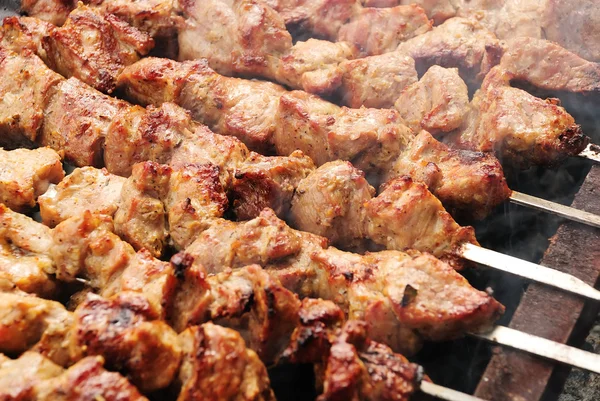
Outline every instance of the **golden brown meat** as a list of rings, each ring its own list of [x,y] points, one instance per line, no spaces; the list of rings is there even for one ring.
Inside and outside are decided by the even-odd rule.
[[[20,147],[24,145],[29,146],[37,139],[43,123],[45,110],[55,90],[55,86],[64,78],[47,68],[41,59],[28,51],[20,55],[0,47],[0,74],[3,78],[0,81],[0,146],[6,146],[10,148]]]
[[[230,268],[238,268],[252,261],[269,266],[269,272],[280,279],[283,285],[304,297],[316,297],[332,300],[346,312],[349,318],[364,320],[369,324],[369,336],[405,353],[415,353],[420,347],[423,339],[438,340],[452,338],[468,330],[481,330],[487,328],[503,312],[503,307],[487,294],[473,289],[464,278],[454,271],[451,266],[430,255],[413,251],[409,254],[396,251],[386,251],[361,255],[339,251],[334,248],[325,249],[322,238],[313,235],[295,231],[279,223],[272,212],[264,212],[264,216],[251,222],[236,225],[231,222],[225,227],[206,230],[184,253],[191,266],[206,266],[208,271],[217,271]],[[246,240],[242,233],[252,228],[253,238]],[[238,239],[233,245],[228,239],[232,234]],[[237,254],[230,252],[233,247]]]
[[[308,176],[315,168],[313,161],[300,151],[294,151],[287,157],[267,157],[252,152],[246,161],[236,171],[231,190],[231,197],[233,201],[233,210],[238,220],[245,220],[258,216],[263,209],[267,207],[273,209],[278,216],[286,216],[289,210],[292,197],[297,189],[299,182]]]
[[[337,40],[349,42],[357,46],[363,56],[376,55],[394,51],[400,43],[423,34],[431,30],[432,23],[427,17],[423,9],[416,5],[412,4],[386,8],[363,8],[356,12],[349,21],[340,28]]]
[[[133,63],[152,49],[154,42],[150,37],[111,14],[101,14],[97,11],[88,7],[81,5],[71,13],[62,27],[51,30],[48,37],[43,39],[48,63],[52,69],[67,77],[73,76],[103,92],[110,93],[115,87],[116,79],[125,66]]]
[[[509,86],[514,75],[498,66],[489,73],[473,99],[470,112],[463,126],[456,134],[448,136],[448,140],[464,148],[487,152],[495,152],[500,159],[516,167],[526,168],[532,164],[543,165],[554,165],[570,155],[575,155],[582,151],[589,140],[583,133],[572,117],[553,99],[544,100],[533,96],[524,90]]]
[[[18,53],[28,50],[38,55],[43,60],[47,60],[47,55],[43,46],[44,38],[48,36],[51,31],[57,27],[49,23],[37,18],[25,17],[18,17],[14,16],[4,18],[0,31],[0,47],[11,50]]]
[[[40,211],[43,223],[51,227],[71,217],[80,216],[85,211],[113,216],[117,209],[123,187],[127,179],[109,173],[104,169],[98,169],[91,167],[83,167],[76,169],[56,186],[51,186],[45,194],[39,197]]]
[[[23,211],[35,206],[38,197],[46,192],[50,184],[55,184],[64,178],[64,172],[62,166],[60,155],[50,148],[39,148],[34,150],[18,149],[7,151],[0,148],[0,202],[16,211]]]
[[[503,53],[503,46],[496,36],[475,20],[462,18],[452,18],[424,34],[411,39],[399,45],[397,51],[413,57],[416,62],[417,70],[423,73],[434,64],[449,68],[457,67],[465,80],[469,82],[481,82],[490,69],[498,63]]]
[[[92,401],[100,399],[108,401],[142,401],[147,400],[126,378],[117,373],[107,371],[103,367],[104,361],[103,357],[87,357],[65,370],[40,354],[33,352],[26,352],[17,359],[13,360],[7,360],[0,365],[0,397],[9,400],[44,401],[67,401],[71,400]]]
[[[418,131],[422,129],[427,131],[434,135],[450,132],[461,126],[469,110],[469,98],[467,86],[460,77],[457,69],[448,69],[434,65],[425,73],[419,81],[411,84],[401,92],[394,105],[411,129]]]
[[[346,42],[332,42],[310,38],[306,41],[297,41],[279,60],[276,75],[277,81],[293,89],[301,89],[307,92],[319,95],[331,95],[342,83],[342,77],[345,71],[339,64],[345,61],[355,59],[358,55],[358,50],[353,44]]]
[[[63,24],[67,18],[69,13],[76,7],[77,2],[73,0],[21,0],[21,10],[28,15],[32,16],[59,26]]]
[[[55,270],[54,260],[50,256],[50,250],[52,246],[52,240],[49,228],[24,215],[14,212],[0,202],[0,279],[6,281],[9,285],[26,292],[33,293],[46,297],[51,297],[56,294],[57,286],[51,275]]]
[[[430,191],[438,198],[451,213],[477,219],[482,219],[486,216],[497,206],[509,197],[511,193],[505,178],[499,161],[492,154],[469,150],[453,149],[435,139],[432,135],[425,131],[421,131],[414,139],[410,147],[396,160],[392,169],[387,175],[386,180],[396,177],[405,176],[412,177],[415,182],[419,181],[425,183]]]
[[[171,171],[170,167],[150,162],[134,164],[132,174],[122,187],[118,207],[114,215],[115,232],[122,238],[128,242],[137,250],[144,248],[156,257],[160,257],[166,245],[168,236],[167,221],[167,213],[162,201],[167,195]]]
[[[181,387],[177,401],[193,401],[203,399],[210,399],[228,401],[241,401],[245,400],[260,401],[270,401],[275,399],[269,380],[266,369],[254,351],[247,349],[244,341],[237,332],[209,323],[189,328],[179,335],[179,340],[182,346],[183,356],[178,378],[178,382]],[[214,375],[206,374],[214,371]]]
[[[377,108],[391,108],[398,97],[407,86],[416,82],[418,78],[414,59],[399,52],[390,52],[381,55],[362,58],[341,63],[340,67],[343,71],[342,81],[338,92],[344,105],[354,108],[358,108],[362,106]]]

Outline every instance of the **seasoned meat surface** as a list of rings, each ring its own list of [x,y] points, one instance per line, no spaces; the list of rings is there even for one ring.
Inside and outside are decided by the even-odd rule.
[[[344,105],[355,108],[362,106],[376,108],[392,108],[396,100],[405,88],[411,84],[417,82],[418,78],[414,59],[399,52],[390,52],[381,55],[361,58],[354,60],[342,62],[339,67],[343,70],[342,82],[339,91]]]
[[[315,169],[314,162],[300,151],[294,151],[288,157],[278,156],[266,157],[253,152],[236,171],[231,191],[231,197],[233,201],[233,209],[237,219],[242,220],[250,219],[258,216],[264,208],[269,208],[282,218],[286,217],[290,207],[290,203],[299,183]]]
[[[35,206],[38,197],[46,192],[50,184],[56,184],[64,178],[64,172],[62,166],[60,155],[50,148],[39,148],[34,150],[18,149],[7,151],[0,148],[0,201],[15,211],[23,211]]]
[[[413,4],[386,8],[363,8],[356,12],[348,23],[342,26],[338,34],[338,40],[350,42],[358,47],[363,56],[383,54],[395,50],[400,43],[429,31],[432,24],[421,7]]]
[[[16,213],[0,202],[0,280],[5,281],[10,286],[26,292],[50,298],[56,294],[57,286],[51,275],[55,270],[55,264],[50,255],[50,250],[52,246],[52,240],[49,228],[24,215]]]
[[[63,24],[67,18],[69,13],[75,8],[77,3],[73,0],[21,0],[21,10],[30,16],[35,17],[59,26]]]
[[[45,194],[39,197],[40,209],[42,220],[47,226],[54,227],[59,223],[71,217],[76,217],[80,216],[87,210],[92,212],[111,216],[116,212],[123,187],[126,182],[125,178],[108,173],[105,169],[98,169],[91,167],[84,167],[76,169],[56,186],[51,186]]]
[[[51,68],[66,77],[74,76],[82,81],[99,90],[108,93],[112,92],[116,84],[116,79],[125,66],[133,63],[152,49],[154,42],[150,37],[111,14],[102,14],[98,11],[85,6],[80,6],[71,13],[62,27],[51,30],[48,36],[44,39],[43,44],[47,57],[47,62]]]
[[[0,74],[3,78],[0,82],[0,129],[0,146],[15,148],[24,145],[31,146],[32,142],[37,140],[44,121],[44,113],[48,104],[54,93],[56,85],[64,80],[60,75],[48,69],[40,58],[29,52],[18,54],[0,47]]]
[[[38,55],[43,60],[47,60],[47,55],[43,46],[44,38],[48,36],[52,30],[57,29],[54,25],[37,18],[17,16],[13,16],[4,18],[0,31],[0,47],[10,50],[16,53],[20,53],[28,50]]]
[[[245,400],[262,401],[270,401],[275,399],[269,380],[266,369],[254,351],[247,349],[244,341],[236,331],[218,326],[211,323],[207,323],[202,325],[188,328],[178,336],[182,346],[183,356],[178,378],[181,388],[178,398],[179,401],[189,401],[201,399],[207,399],[241,401]],[[214,372],[212,376],[207,372]]]
[[[403,90],[395,102],[394,106],[399,112],[410,128],[416,131],[423,129],[435,135],[450,132],[460,127],[469,111],[469,96],[467,86],[460,77],[457,69],[448,69],[434,65],[426,72],[418,82],[414,82]]]

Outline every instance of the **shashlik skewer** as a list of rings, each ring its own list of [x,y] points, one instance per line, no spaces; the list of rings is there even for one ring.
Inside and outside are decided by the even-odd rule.
[[[60,96],[49,109],[56,108],[56,113],[44,113],[44,104],[43,97],[28,111],[39,113],[34,115],[50,118],[43,125],[44,130],[42,143],[51,144],[73,158],[80,164],[89,164],[98,163],[102,156],[102,142],[106,139],[107,149],[111,148],[106,153],[107,157],[114,157],[117,164],[123,155],[127,161],[133,155],[123,152],[132,147],[123,147],[124,142],[120,140],[115,141],[114,147],[110,147],[111,137],[107,132],[107,117],[113,117],[123,112],[123,117],[130,116],[132,108],[123,102],[109,98],[94,92],[74,80],[70,79],[61,83]],[[222,139],[209,132],[195,132],[188,130],[184,128],[184,139],[190,135],[202,138],[208,143],[217,143],[216,151],[210,151],[208,155],[206,150],[201,150],[192,142],[173,139],[159,140],[154,129],[149,132],[151,136],[139,138],[148,145],[147,139],[153,138],[150,144],[157,141],[175,152],[164,155],[167,160],[177,158],[176,154],[181,153],[178,160],[183,161],[193,159],[197,161],[204,160],[221,165],[225,174],[229,171],[228,163],[236,164],[239,158],[234,150],[240,148],[230,140]],[[37,137],[41,121],[33,119],[34,123],[27,125],[32,121],[31,117],[18,120],[31,140]],[[27,56],[27,68],[42,68],[41,62],[34,56]],[[151,120],[172,114],[178,118],[179,114],[170,112],[168,107],[157,113],[150,113]],[[58,110],[70,109],[69,115],[60,115]],[[20,56],[10,56],[9,61],[21,60]],[[20,84],[23,89],[35,93],[34,89]],[[50,75],[50,83],[54,84],[58,78]],[[141,109],[133,108],[141,113],[140,117],[145,117]],[[23,68],[17,62],[12,68]],[[134,128],[135,135],[139,135],[139,131]],[[170,127],[179,127],[179,122]],[[58,121],[52,118],[59,115]],[[145,121],[135,120],[136,124]],[[102,107],[98,107],[98,102],[102,103]],[[73,110],[79,106],[80,111]],[[95,114],[89,115],[92,109]],[[183,120],[190,118],[184,115]],[[91,102],[89,107],[87,102]]]

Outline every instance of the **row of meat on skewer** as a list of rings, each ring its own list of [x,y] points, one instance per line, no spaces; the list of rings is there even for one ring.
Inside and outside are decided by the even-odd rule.
[[[477,22],[453,18],[434,29],[419,7],[400,6],[373,13],[354,4],[349,24],[324,24],[331,32],[318,31],[321,21],[294,20],[293,25],[313,36],[350,41],[337,43],[315,39],[293,44],[284,18],[262,1],[187,3],[180,9],[168,2],[154,4],[154,11],[141,17],[142,2],[104,1],[76,8],[46,1],[24,4],[24,9],[61,26],[26,17],[5,19],[0,40],[0,142],[8,148],[46,146],[33,150],[1,150],[0,213],[3,302],[11,312],[0,319],[0,352],[18,354],[33,348],[44,357],[26,352],[20,359],[0,361],[0,377],[34,365],[38,379],[22,385],[39,400],[73,380],[84,381],[82,370],[95,370],[100,380],[144,399],[123,377],[102,370],[100,355],[108,368],[122,371],[142,392],[167,391],[192,400],[214,389],[216,398],[273,399],[263,363],[315,363],[323,399],[403,399],[416,390],[423,374],[398,353],[414,354],[425,340],[440,341],[491,327],[504,308],[488,294],[472,288],[455,270],[463,267],[462,245],[478,245],[472,228],[459,226],[450,214],[483,218],[511,195],[498,160],[486,151],[495,151],[509,165],[552,164],[582,151],[588,141],[575,121],[556,101],[541,100],[510,84],[519,79],[542,89],[591,94],[597,92],[597,66],[549,42],[523,39],[508,48]],[[158,58],[138,59],[157,44],[171,44],[176,33],[180,59],[206,59],[180,62]],[[360,34],[374,19],[405,27],[397,37]],[[86,289],[70,299],[73,314],[57,303],[25,294],[55,298],[61,289],[83,283]],[[38,204],[44,225],[19,214]],[[471,102],[463,78],[482,84]],[[117,89],[146,108],[106,95]],[[262,77],[299,90],[291,91],[273,83],[226,76]],[[63,158],[79,167],[65,178],[61,162]],[[532,63],[532,51],[549,55],[547,64]],[[339,107],[315,95],[337,99],[353,108]],[[210,46],[219,28],[223,46]],[[446,59],[435,55],[442,46],[450,50]],[[446,61],[450,69],[429,65]],[[178,252],[168,262],[163,260],[172,250]],[[416,69],[427,71],[419,81]],[[225,350],[236,357],[218,357]],[[240,333],[212,325],[210,320]]]

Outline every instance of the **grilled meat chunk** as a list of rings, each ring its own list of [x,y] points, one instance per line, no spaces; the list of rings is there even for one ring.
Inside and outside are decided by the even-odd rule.
[[[135,164],[132,175],[121,188],[119,206],[114,215],[114,221],[116,233],[132,245],[137,250],[144,248],[150,252],[153,256],[158,257],[162,254],[167,242],[168,233],[167,226],[167,214],[162,200],[167,195],[171,171],[171,167],[150,162]]]
[[[106,371],[103,367],[104,359],[100,357],[87,357],[65,370],[40,354],[33,352],[26,352],[15,360],[7,360],[0,364],[0,397],[12,400],[46,401],[55,400],[65,401],[70,400],[96,400],[100,398],[107,401],[119,401],[123,400],[140,401],[147,400],[126,378],[117,373]]]
[[[474,81],[480,83],[492,67],[498,64],[503,53],[503,46],[496,36],[475,20],[462,18],[452,18],[428,32],[399,44],[397,51],[409,55],[415,59],[417,70],[423,73],[432,65],[438,65],[448,68],[458,68],[463,78],[470,83]]]
[[[394,106],[399,112],[411,129],[415,131],[426,130],[434,135],[450,132],[460,127],[469,111],[469,101],[468,88],[459,75],[457,69],[448,69],[434,65],[425,73],[419,81],[413,83],[405,88],[395,102]]]
[[[100,14],[98,11],[85,6],[80,6],[71,13],[62,27],[51,30],[48,37],[44,39],[44,48],[46,52],[48,65],[54,70],[67,77],[74,76],[82,81],[103,92],[110,93],[115,87],[116,79],[125,66],[133,63],[152,49],[154,42],[150,37],[111,14]]]
[[[108,125],[121,109],[128,107],[127,103],[102,94],[96,91],[73,77],[57,85],[56,93],[44,111],[44,124],[40,139],[42,145],[63,150],[66,159],[78,166],[101,166],[103,159],[103,148]]]
[[[589,139],[583,133],[572,117],[553,99],[544,100],[535,97],[521,89],[511,87],[510,82],[514,75],[497,65],[486,77],[481,87],[473,98],[471,110],[461,129],[455,134],[447,136],[450,142],[464,148],[487,152],[495,152],[501,160],[505,160],[515,167],[526,168],[533,164],[542,165],[554,165],[568,156],[577,154],[584,149]]]
[[[310,38],[306,41],[299,41],[280,57],[276,74],[277,81],[289,87],[296,89],[301,89],[307,92],[319,95],[331,95],[342,83],[342,77],[345,71],[339,64],[345,61],[354,59],[359,55],[356,47],[348,42],[332,42]]]
[[[60,155],[50,148],[39,148],[34,150],[18,149],[7,151],[0,148],[0,201],[15,211],[23,211],[36,205],[37,198],[46,192],[50,184],[56,184],[64,178]]]
[[[0,47],[19,53],[27,51],[35,53],[43,60],[47,60],[47,55],[44,46],[44,38],[56,27],[50,23],[44,21],[37,18],[12,16],[4,18],[0,31]]]
[[[587,94],[596,94],[600,92],[600,64],[587,61],[553,42],[545,40],[529,38],[519,38],[511,41],[510,45],[501,60],[502,69],[511,73],[512,81],[524,81],[538,88],[555,92],[560,91]]]
[[[425,33],[431,30],[432,23],[427,17],[423,9],[416,5],[412,4],[387,8],[362,8],[354,14],[351,20],[340,28],[337,40],[350,42],[357,46],[363,56],[376,55],[394,51],[400,43]]]
[[[189,328],[178,336],[183,350],[182,364],[179,371],[178,381],[181,387],[177,401],[189,401],[203,399],[228,400],[244,400],[265,401],[276,400],[270,385],[266,369],[254,351],[247,349],[244,341],[237,332],[209,323]],[[219,375],[217,382],[213,376],[207,372],[214,372]]]
[[[44,120],[44,113],[55,91],[55,86],[64,78],[47,68],[41,59],[33,54],[26,52],[20,55],[0,47],[0,74],[3,78],[0,82],[0,130],[0,146],[14,148],[24,146],[31,146],[33,142],[37,140]]]
[[[70,12],[76,7],[77,3],[73,0],[21,0],[21,10],[30,16],[35,17],[53,24],[59,26],[65,22]]]
[[[340,63],[340,68],[344,71],[339,91],[344,105],[354,108],[358,108],[362,106],[376,108],[391,108],[402,91],[411,84],[417,82],[418,78],[414,59],[399,52],[390,52],[383,55],[361,58]]]
[[[45,194],[39,197],[40,211],[43,223],[51,227],[71,217],[81,216],[85,210],[95,213],[113,216],[118,207],[118,202],[121,197],[122,189],[127,179],[109,173],[104,169],[98,169],[91,167],[83,167],[76,169],[56,186],[51,186]]]
[[[324,164],[306,178],[300,181],[293,198],[290,213],[290,223],[293,227],[325,237],[337,246],[342,246],[347,249],[359,244],[364,235],[362,224],[365,206],[375,193],[375,189],[369,185],[364,176],[363,172],[354,168],[349,162],[337,161]]]
[[[50,250],[52,246],[52,240],[49,228],[24,215],[14,212],[0,202],[0,280],[6,281],[7,285],[15,287],[20,290],[46,297],[54,296],[57,289],[55,281],[50,276],[55,270],[54,260],[50,256]]]
[[[468,150],[452,149],[436,140],[427,131],[421,131],[415,138],[408,149],[397,159],[391,171],[387,176],[388,180],[394,177],[408,176],[427,185],[430,191],[438,197],[449,211],[456,215],[463,215],[478,219],[482,219],[486,216],[497,206],[509,197],[511,192],[507,185],[500,162],[492,154]]]
[[[245,220],[257,217],[264,208],[273,209],[278,216],[285,217],[290,207],[290,203],[299,183],[315,169],[314,162],[300,151],[294,151],[287,157],[266,157],[252,152],[244,163],[236,171],[232,187],[233,210],[238,220]]]

